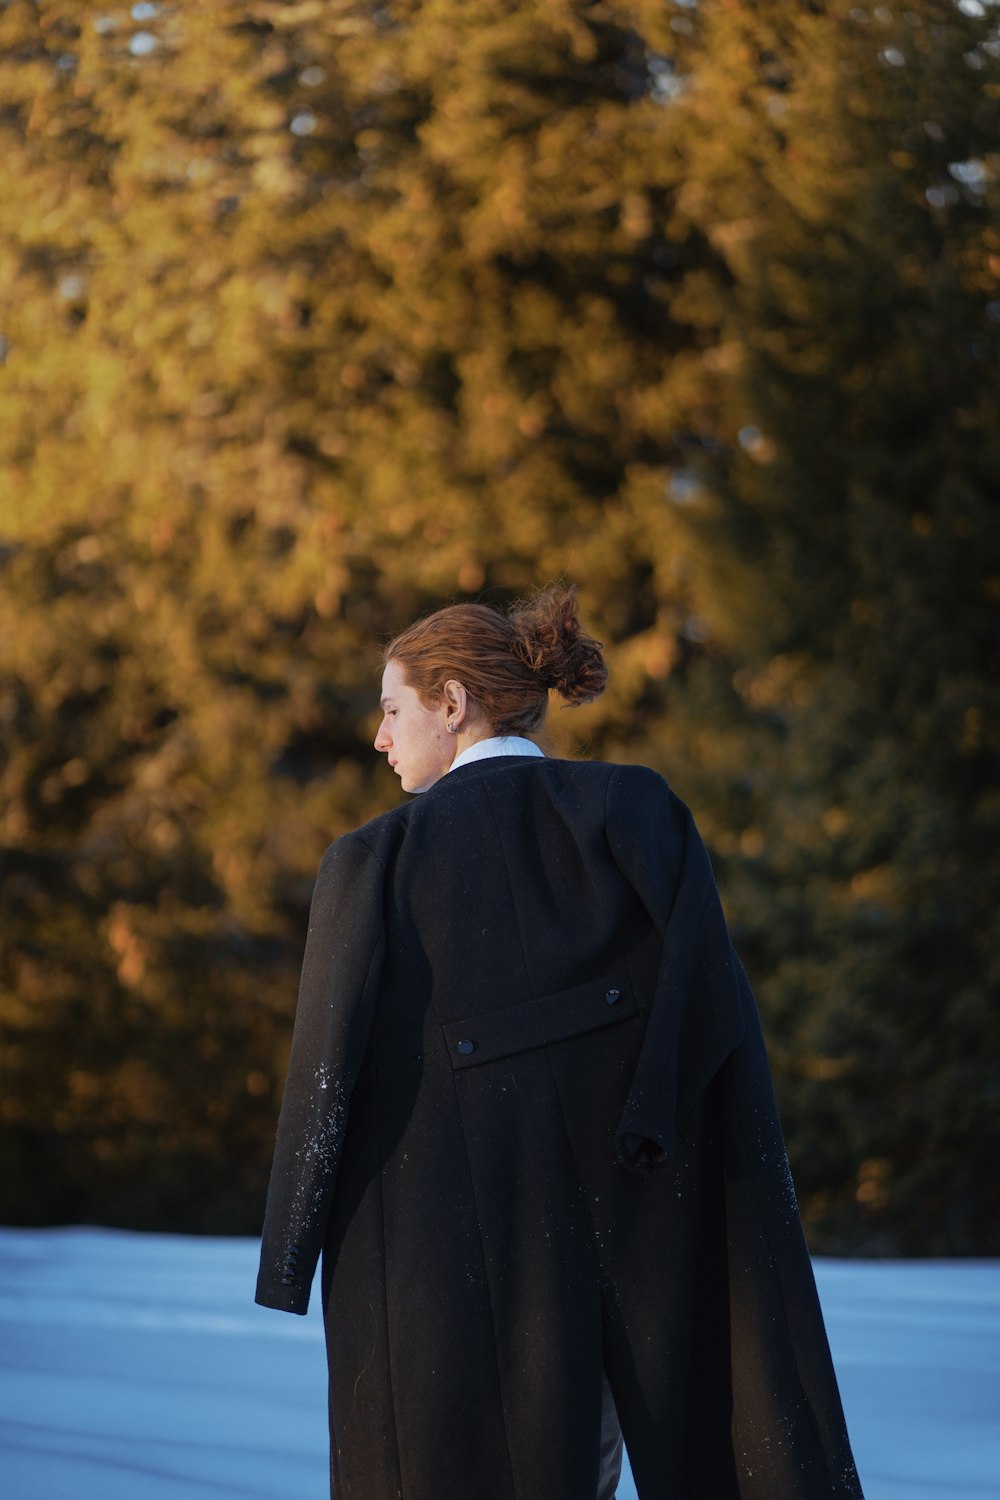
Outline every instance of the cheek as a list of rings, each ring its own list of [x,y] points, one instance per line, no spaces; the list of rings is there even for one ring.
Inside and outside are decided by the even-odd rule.
[[[406,742],[411,752],[421,756],[432,753],[435,747],[435,735],[433,723],[422,719],[408,724],[408,730]]]

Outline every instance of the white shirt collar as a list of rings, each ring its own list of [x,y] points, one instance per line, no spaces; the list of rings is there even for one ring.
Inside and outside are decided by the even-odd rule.
[[[458,754],[448,770],[453,770],[460,765],[489,757],[518,755],[525,756],[540,756],[544,757],[544,753],[535,742],[523,736],[514,735],[488,737],[472,744]]]

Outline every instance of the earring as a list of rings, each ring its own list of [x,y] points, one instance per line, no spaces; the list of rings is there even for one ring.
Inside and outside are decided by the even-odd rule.
[[[458,732],[458,725],[453,722],[449,722],[447,725],[448,732],[453,733],[453,734]]]

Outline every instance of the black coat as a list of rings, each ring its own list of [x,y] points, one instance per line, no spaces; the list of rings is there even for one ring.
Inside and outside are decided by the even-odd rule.
[[[658,774],[644,767],[511,756],[463,763],[419,797],[335,841],[324,854],[316,882],[264,1226],[257,1302],[304,1314],[319,1259],[330,1378],[331,1492],[339,1500],[586,1500],[595,1495],[603,1364],[608,1374],[641,1500],[850,1500],[861,1496],[793,1189],[754,998],[727,928],[709,858],[689,810]]]

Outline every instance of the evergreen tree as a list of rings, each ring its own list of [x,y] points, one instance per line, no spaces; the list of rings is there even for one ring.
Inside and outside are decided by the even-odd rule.
[[[982,926],[990,843],[987,601],[996,597],[988,482],[997,458],[987,419],[995,367],[995,149],[989,133],[996,60],[987,18],[919,1],[906,13],[661,0],[389,0],[108,8],[85,0],[13,1],[0,9],[0,131],[9,181],[0,202],[0,278],[4,303],[0,493],[5,912],[1,986],[4,1216],[253,1230],[259,1217],[312,879],[325,844],[399,796],[374,753],[379,640],[426,609],[465,596],[497,602],[562,574],[580,581],[584,616],[611,651],[610,691],[583,711],[553,715],[553,750],[655,762],[696,810],[770,1031],[803,1204],[823,1246],[863,1225],[869,1244],[970,1248],[988,1233],[982,1049],[989,1035]],[[928,1045],[928,1016],[949,1005],[946,1046]]]
[[[595,7],[321,7],[103,8],[56,3],[3,10],[4,144],[14,189],[1,208],[4,278],[12,290],[0,463],[4,476],[8,851],[19,877],[8,889],[6,987],[13,998],[35,973],[37,1004],[9,1003],[6,1108],[20,1136],[12,1149],[9,1214],[108,1212],[135,1222],[243,1223],[259,1206],[238,1180],[228,1201],[201,1186],[240,1147],[262,1184],[312,875],[327,841],[377,810],[395,790],[372,753],[379,636],[456,593],[498,599],[560,572],[587,578],[587,613],[606,634],[629,640],[616,692],[575,731],[599,750],[602,732],[639,747],[652,715],[649,668],[662,679],[674,658],[670,563],[652,557],[641,514],[658,506],[673,439],[664,355],[712,337],[669,310],[669,288],[709,254],[700,235],[678,252],[667,244],[678,158],[663,150],[665,105],[649,93],[649,60],[632,15]],[[41,1208],[19,1194],[28,1161],[52,1186]],[[30,1083],[41,1053],[50,1059],[51,1094]],[[49,936],[67,930],[64,976]]]
[[[888,1249],[972,1252],[996,1235],[998,1202],[990,1166],[999,1143],[995,1079],[997,936],[991,901],[998,835],[996,793],[998,690],[996,608],[1000,534],[995,501],[1000,455],[995,415],[1000,394],[1000,201],[996,126],[1000,41],[980,4],[917,4],[902,12],[831,4],[784,29],[781,6],[706,10],[703,64],[690,108],[706,127],[692,173],[730,221],[722,240],[734,278],[731,315],[740,331],[741,364],[732,381],[730,431],[701,468],[707,498],[691,517],[703,560],[704,604],[713,636],[743,662],[736,680],[751,705],[776,716],[781,736],[749,773],[754,816],[725,874],[740,931],[764,973],[766,1009],[781,1060],[782,1094],[802,1190],[823,1243]],[[722,154],[706,132],[723,99],[742,101],[744,151]]]

